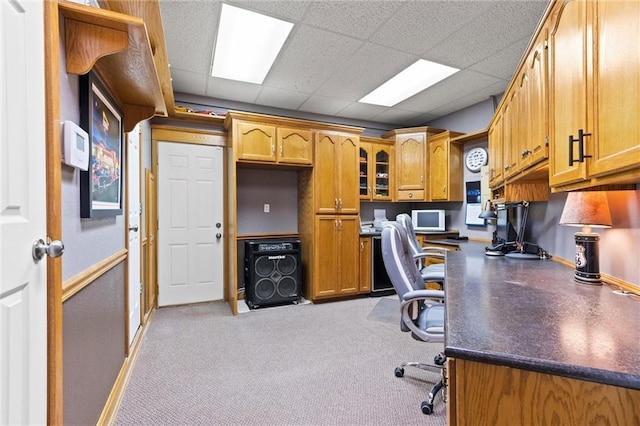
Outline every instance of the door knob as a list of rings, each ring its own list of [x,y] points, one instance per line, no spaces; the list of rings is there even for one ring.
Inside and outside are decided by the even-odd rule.
[[[222,236],[221,233],[217,233],[216,235],[216,239],[219,239],[217,240],[221,239]]]
[[[35,262],[39,262],[46,255],[55,258],[59,257],[63,254],[64,250],[64,244],[58,240],[53,240],[48,244],[42,239],[38,239],[40,240],[35,241],[32,247],[32,256]]]
[[[137,232],[139,228],[138,229],[138,225],[133,225],[135,226],[132,226],[128,228],[130,232],[131,231]]]

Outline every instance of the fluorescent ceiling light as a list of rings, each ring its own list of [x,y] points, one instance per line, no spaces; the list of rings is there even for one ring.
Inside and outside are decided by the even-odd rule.
[[[212,76],[228,79],[261,84],[266,76],[293,27],[293,23],[288,22],[228,5],[223,3],[214,54],[212,70]]]
[[[421,59],[416,62],[358,101],[360,102],[390,107],[437,83],[442,80],[459,71],[459,69]]]

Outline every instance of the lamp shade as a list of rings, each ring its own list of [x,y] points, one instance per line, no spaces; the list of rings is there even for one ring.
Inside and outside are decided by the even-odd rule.
[[[586,192],[570,192],[566,200],[559,224],[561,225],[574,226],[607,227],[612,227],[612,222],[606,192],[598,191],[588,191]]]
[[[479,218],[490,220],[494,220],[497,219],[497,215],[494,210],[493,205],[493,203],[489,200],[488,199],[485,205],[485,209],[479,214]]]

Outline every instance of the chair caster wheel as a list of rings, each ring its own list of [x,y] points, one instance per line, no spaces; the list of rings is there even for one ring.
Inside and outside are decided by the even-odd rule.
[[[404,368],[398,367],[396,367],[395,372],[395,376],[398,377],[403,377],[404,375]]]
[[[446,357],[444,354],[440,353],[434,357],[434,363],[437,365],[444,365],[446,361]]]
[[[423,414],[428,415],[433,413],[433,404],[431,404],[425,401],[423,401],[421,405],[421,409],[423,413]]]

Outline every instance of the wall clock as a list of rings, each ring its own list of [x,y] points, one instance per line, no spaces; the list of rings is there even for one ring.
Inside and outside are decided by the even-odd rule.
[[[486,149],[482,147],[477,147],[470,150],[467,154],[465,160],[465,164],[468,169],[473,172],[478,172],[482,166],[486,165],[488,160],[488,153]]]

